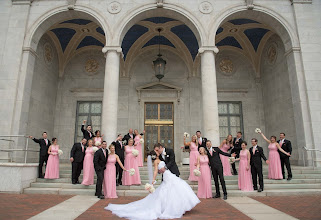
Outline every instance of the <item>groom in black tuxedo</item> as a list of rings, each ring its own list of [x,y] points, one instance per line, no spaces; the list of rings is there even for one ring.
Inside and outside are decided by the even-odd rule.
[[[84,129],[86,122],[86,120],[84,120],[82,126],[81,125],[81,130],[83,134],[83,138],[85,138],[88,142],[88,140],[93,138],[94,137],[95,137],[94,133],[92,131],[92,127],[91,125],[87,125],[86,130]]]
[[[207,138],[201,136],[201,131],[197,131],[196,133],[198,145],[198,149],[201,147],[207,148],[206,147]]]
[[[43,132],[42,137],[41,139],[37,139],[30,136],[28,137],[31,139],[35,142],[39,144],[40,148],[39,155],[39,159],[38,174],[38,178],[44,178],[42,170],[44,162],[47,166],[48,154],[48,149],[51,144],[49,140],[47,138],[47,132]]]
[[[280,155],[281,164],[282,170],[283,179],[285,179],[285,173],[284,166],[285,164],[288,173],[288,177],[287,180],[291,180],[292,178],[292,173],[290,163],[289,156],[286,155],[278,150],[278,151]],[[285,139],[285,133],[280,133],[280,140],[277,141],[282,149],[286,152],[290,154],[292,154],[292,146],[290,141]]]
[[[75,143],[72,148],[70,154],[70,160],[72,164],[72,184],[80,184],[79,179],[79,177],[83,168],[83,162],[85,154],[86,149],[86,145],[87,141],[86,138],[83,138],[80,143]]]
[[[102,193],[102,186],[104,178],[104,170],[106,169],[106,165],[108,158],[108,152],[106,148],[107,147],[107,143],[108,142],[104,141],[102,143],[102,148],[101,148],[95,152],[93,161],[94,163],[94,167],[97,177],[96,189],[95,196],[96,196],[101,199],[104,199],[104,195]]]
[[[179,177],[180,173],[177,165],[175,161],[175,155],[173,149],[167,148],[165,148],[159,143],[154,146],[154,151],[158,153],[159,154],[159,158],[160,160],[165,162],[166,165],[165,168],[161,168],[164,169],[159,171],[162,173],[167,169],[169,170],[178,177]]]
[[[217,147],[212,147],[212,144],[210,140],[207,140],[206,145],[206,149],[209,160],[209,162],[211,169],[214,181],[215,182],[216,194],[214,197],[215,198],[219,198],[220,196],[220,192],[218,178],[220,178],[220,180],[222,187],[224,195],[224,198],[222,199],[226,200],[227,198],[227,192],[224,177],[223,172],[223,168],[219,153],[225,156],[231,157],[231,156],[235,157],[237,155],[234,153],[232,154],[226,153],[222,151]]]

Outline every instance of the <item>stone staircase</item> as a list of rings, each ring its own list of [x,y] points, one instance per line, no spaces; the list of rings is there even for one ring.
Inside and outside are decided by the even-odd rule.
[[[263,170],[265,187],[263,192],[259,193],[255,191],[253,192],[243,192],[238,189],[238,176],[229,176],[225,178],[228,194],[230,196],[269,196],[315,194],[321,194],[321,168],[292,166],[293,178],[291,181],[283,180],[271,180],[267,179],[267,166],[264,166]],[[60,179],[49,180],[43,179],[38,179],[28,188],[24,189],[24,193],[29,194],[48,194],[71,195],[94,195],[95,191],[95,185],[87,186],[79,184],[75,185],[71,184],[71,164],[60,164]],[[145,196],[149,193],[144,188],[144,186],[148,181],[147,167],[140,167],[140,172],[142,183],[140,186],[117,186],[117,196]],[[197,182],[192,182],[188,181],[189,171],[189,166],[185,165],[178,167],[181,173],[180,177],[186,181],[196,193],[198,188]],[[156,184],[156,188],[160,184],[161,180],[160,174],[157,178],[159,180]],[[214,182],[212,179],[212,184],[213,194],[215,194],[215,189]],[[81,174],[80,181],[83,179]],[[96,181],[96,175],[95,177],[95,183]]]

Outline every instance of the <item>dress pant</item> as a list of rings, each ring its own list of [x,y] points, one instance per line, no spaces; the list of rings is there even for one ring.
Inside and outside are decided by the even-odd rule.
[[[99,196],[98,197],[103,195],[102,192],[102,186],[104,178],[104,170],[96,170],[97,179],[96,188],[95,196]]]
[[[38,177],[41,178],[43,178],[43,174],[42,167],[43,169],[43,165],[45,162],[47,166],[48,155],[42,156],[40,154],[39,159],[38,173]]]
[[[118,184],[122,183],[122,178],[123,170],[117,162],[116,163],[116,176],[117,180],[116,180]],[[120,160],[124,166],[124,159],[120,159]]]
[[[219,177],[222,187],[222,188],[224,195],[227,195],[227,193],[224,177],[223,172],[223,168],[222,166],[216,167],[211,166],[211,169],[213,177],[215,183],[216,193],[218,195],[220,195],[220,192],[218,179]]]
[[[251,165],[251,170],[253,185],[254,190],[255,190],[259,189],[257,187],[257,176],[259,177],[259,181],[260,189],[262,189],[263,191],[264,187],[263,181],[263,177],[262,164],[261,166],[259,165]]]
[[[283,178],[285,178],[285,174],[284,165],[286,166],[288,174],[288,177],[292,178],[292,174],[291,169],[289,157],[283,157],[285,158],[280,157],[281,161],[282,172]]]
[[[232,167],[234,175],[235,174],[237,174],[237,172],[235,164],[236,163],[232,163]],[[239,151],[238,153],[236,152],[234,152],[236,153],[235,159],[239,158]]]
[[[76,161],[72,162],[72,183],[75,183],[79,181],[79,177],[81,173],[81,171],[83,168],[83,162],[74,162]]]

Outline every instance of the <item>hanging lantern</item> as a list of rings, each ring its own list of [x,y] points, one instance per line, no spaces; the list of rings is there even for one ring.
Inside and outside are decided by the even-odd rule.
[[[159,44],[159,50],[158,57],[157,59],[153,61],[153,65],[155,73],[155,75],[159,80],[163,78],[165,73],[165,71],[166,61],[162,58],[162,54],[160,52],[160,41]],[[160,28],[158,29],[159,35],[159,42],[160,40],[160,34],[161,30]]]

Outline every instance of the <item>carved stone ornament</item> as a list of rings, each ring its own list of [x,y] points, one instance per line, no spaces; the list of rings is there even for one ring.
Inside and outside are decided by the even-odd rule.
[[[115,2],[111,2],[108,6],[108,9],[109,13],[114,14],[116,14],[120,12],[121,10],[121,4],[119,2],[113,1]]]
[[[52,63],[53,59],[53,49],[50,43],[49,44],[48,42],[44,44],[43,56],[44,56],[45,63],[49,65],[50,64]]]
[[[223,58],[219,63],[219,68],[221,72],[225,75],[229,76],[233,75],[234,71],[234,66],[232,61],[228,58]]]
[[[274,64],[277,58],[278,53],[277,50],[277,45],[276,43],[272,43],[268,48],[266,53],[267,59],[269,64],[272,65]]]
[[[208,14],[212,12],[213,11],[213,7],[211,3],[206,1],[205,1],[201,3],[200,2],[199,8],[200,12],[205,13],[203,14]]]
[[[99,67],[99,63],[94,59],[89,59],[86,61],[85,68],[86,72],[90,75],[95,75],[93,74],[97,73]]]

